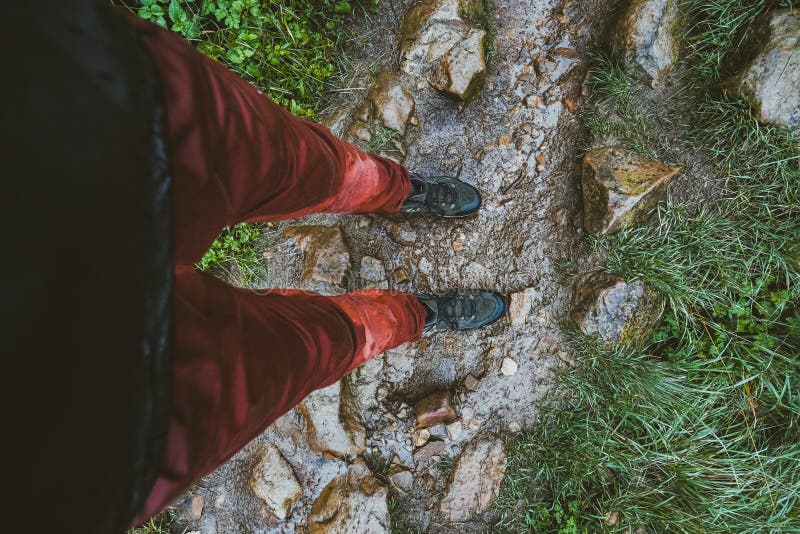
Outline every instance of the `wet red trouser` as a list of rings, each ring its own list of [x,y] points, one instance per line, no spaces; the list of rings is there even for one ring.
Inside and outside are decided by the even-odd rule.
[[[186,42],[165,30],[138,19],[133,22],[153,56],[163,82],[175,199],[176,283],[174,293],[175,347],[173,357],[173,401],[166,446],[156,483],[133,523],[141,523],[174,500],[200,477],[212,471],[313,390],[332,384],[357,366],[387,349],[420,338],[426,312],[414,295],[364,290],[333,298],[287,290],[262,294],[231,287],[193,268],[223,227],[244,221],[276,221],[318,212],[355,213],[397,213],[411,186],[407,171],[389,160],[365,154],[318,125],[292,116],[225,68],[194,51]]]

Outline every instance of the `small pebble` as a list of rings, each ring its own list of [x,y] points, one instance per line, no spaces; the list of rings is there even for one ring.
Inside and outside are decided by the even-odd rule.
[[[502,374],[506,376],[512,376],[516,373],[518,369],[518,365],[513,359],[509,358],[504,358],[502,362],[501,369]]]

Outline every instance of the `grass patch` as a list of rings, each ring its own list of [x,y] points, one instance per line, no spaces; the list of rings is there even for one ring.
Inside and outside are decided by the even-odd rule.
[[[576,334],[573,341],[579,367],[560,374],[536,432],[510,444],[508,472],[497,505],[501,530],[564,533],[615,532],[759,533],[800,531],[800,330],[800,139],[781,129],[760,124],[745,103],[727,98],[715,88],[752,22],[767,9],[781,2],[684,0],[682,6],[691,26],[685,40],[692,60],[685,81],[693,90],[688,132],[678,149],[699,152],[727,179],[730,195],[700,210],[673,203],[662,208],[657,225],[624,231],[592,242],[596,252],[606,258],[606,269],[654,286],[669,303],[663,323],[645,349],[605,349]],[[600,138],[619,137],[628,148],[658,154],[658,124],[640,111],[627,74],[608,56],[596,62],[588,127]],[[639,117],[644,135],[637,135]]]
[[[366,151],[372,154],[379,154],[383,153],[388,155],[401,156],[401,152],[394,144],[402,139],[401,134],[395,130],[386,127],[378,124],[374,133],[367,144]]]
[[[199,51],[219,61],[263,91],[275,102],[301,116],[314,117],[316,107],[323,92],[345,69],[345,60],[339,46],[345,35],[344,23],[346,18],[356,12],[375,8],[376,0],[141,0],[126,3],[140,16],[178,33],[195,45]]]
[[[256,248],[262,233],[262,224],[242,223],[235,226],[224,229],[196,266],[200,269],[206,271],[221,271],[238,286],[252,286],[263,285],[268,281],[269,275],[267,264]]]
[[[172,509],[168,508],[152,518],[146,523],[139,527],[129,530],[127,534],[177,534],[183,532],[179,527],[177,513]]]

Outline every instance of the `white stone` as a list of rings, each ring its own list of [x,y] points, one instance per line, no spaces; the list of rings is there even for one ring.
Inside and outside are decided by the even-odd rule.
[[[518,370],[518,364],[512,359],[507,357],[503,359],[501,366],[501,373],[506,376],[511,376],[515,375]]]
[[[274,445],[266,443],[263,455],[254,468],[251,479],[251,488],[256,495],[266,503],[275,516],[282,520],[287,517],[293,505],[302,494],[302,490],[291,467]]]
[[[463,425],[461,421],[456,421],[446,426],[448,436],[450,440],[455,441],[461,437],[463,433]]]

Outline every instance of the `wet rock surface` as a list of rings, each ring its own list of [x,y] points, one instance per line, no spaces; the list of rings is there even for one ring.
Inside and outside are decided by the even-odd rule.
[[[673,68],[677,60],[678,51],[677,38],[677,30],[679,0],[633,0],[615,30],[614,39],[618,50],[622,52],[624,62],[635,72],[639,73],[642,79],[654,86],[658,85]]]
[[[595,235],[607,234],[645,222],[660,201],[666,198],[667,188],[674,177],[681,169],[644,158],[618,147],[609,147],[590,151],[583,159],[582,178],[584,209],[584,224],[586,231]]]
[[[397,75],[388,70],[384,69],[377,75],[376,80],[369,94],[369,99],[372,104],[373,110],[384,126],[404,134],[410,117],[414,107],[414,97],[400,81]]]
[[[275,430],[283,434],[297,443],[303,443],[319,454],[344,458],[356,456],[365,450],[365,431],[360,422],[353,417],[354,413],[343,407],[341,391],[342,387],[341,383],[336,383],[328,387],[312,392],[290,412],[274,423]]]
[[[484,60],[485,50],[484,42],[486,37],[486,31],[472,29],[465,35],[464,39],[455,45],[441,58],[439,68],[432,76],[431,83],[437,89],[460,100],[465,101],[471,98],[478,92],[486,73],[486,65]]]
[[[800,134],[800,15],[797,10],[776,10],[762,25],[756,38],[764,41],[755,57],[733,84],[736,92],[750,101],[762,122],[778,125]]]
[[[302,495],[302,491],[291,467],[274,445],[265,444],[262,459],[256,464],[251,480],[251,487],[256,496],[263,500],[279,520],[285,519],[294,504]],[[202,514],[202,506],[200,506],[200,513],[197,518]],[[193,498],[193,513],[195,507]]]
[[[347,473],[334,479],[326,485],[312,506],[308,524],[308,532],[322,534],[355,534],[387,532],[389,528],[388,491],[372,474],[363,462],[357,461],[348,469]]]
[[[416,420],[417,424],[420,428],[424,428],[436,425],[443,422],[448,423],[452,422],[458,417],[451,404],[450,392],[444,391],[440,391],[427,396],[418,402],[415,408],[416,412]]]
[[[303,263],[302,276],[307,281],[341,285],[347,271],[350,267],[350,253],[344,241],[341,229],[337,226],[308,225],[310,226],[291,226],[284,229],[284,237],[295,240],[296,244],[303,256]]]
[[[663,304],[659,296],[645,284],[638,280],[629,282],[600,271],[588,274],[577,281],[574,294],[572,317],[585,334],[598,336],[601,341],[607,345],[626,344],[635,344],[648,338],[659,321],[663,308]]]
[[[458,458],[454,469],[453,478],[441,503],[440,508],[443,515],[453,523],[461,523],[466,521],[474,515],[487,511],[498,494],[501,483],[505,473],[505,462],[506,458],[501,440],[480,440],[467,447]]]
[[[352,524],[363,532],[389,532],[386,495],[394,497],[397,517],[422,532],[490,532],[492,510],[486,510],[502,475],[502,452],[493,444],[504,436],[535,425],[538,408],[568,350],[561,327],[571,310],[572,288],[563,283],[555,265],[569,257],[581,266],[589,252],[584,247],[578,165],[585,139],[577,111],[583,103],[581,86],[587,72],[587,50],[608,27],[608,1],[494,0],[490,18],[496,26],[495,53],[475,94],[465,102],[430,85],[443,57],[478,28],[472,15],[482,2],[401,0],[381,3],[380,11],[357,32],[364,37],[353,44],[354,79],[347,84],[355,89],[334,94],[328,121],[352,142],[403,162],[409,169],[432,175],[456,175],[481,190],[484,206],[473,218],[442,220],[416,216],[318,215],[275,225],[263,234],[272,287],[290,287],[329,294],[371,287],[434,293],[458,288],[483,288],[521,296],[513,325],[507,317],[484,330],[459,333],[441,332],[388,351],[348,375],[334,388],[292,410],[198,486],[206,504],[201,521],[186,520],[190,530],[213,524],[218,532],[349,532]],[[249,482],[266,442],[274,445],[292,469],[303,492],[282,521],[252,490]],[[376,73],[386,70],[414,97],[404,136],[387,125],[370,98]],[[419,400],[438,391],[450,392],[449,417],[424,428],[417,422]],[[467,479],[488,477],[492,483],[470,492]],[[330,244],[329,252],[319,254],[316,242]]]

